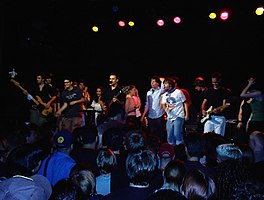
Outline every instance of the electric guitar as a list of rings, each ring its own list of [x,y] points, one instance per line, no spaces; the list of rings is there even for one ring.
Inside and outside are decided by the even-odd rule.
[[[32,108],[39,110],[40,114],[45,117],[49,115],[51,112],[52,114],[52,108],[50,105],[47,109],[46,105],[39,96],[36,96],[36,98],[34,98],[33,95],[31,100],[36,104],[31,106],[34,107]],[[22,91],[25,95],[29,95],[28,91],[21,86],[19,82],[18,82],[13,79],[9,80],[16,86],[22,90]]]
[[[202,123],[203,123],[209,119],[210,119],[212,113],[216,112],[229,106],[230,104],[231,103],[227,103],[224,105],[220,106],[213,109],[213,108],[211,105],[209,108],[206,112],[206,116],[203,116],[201,120],[199,121]]]

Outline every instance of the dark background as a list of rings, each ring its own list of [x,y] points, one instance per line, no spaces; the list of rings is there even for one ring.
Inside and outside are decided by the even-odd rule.
[[[258,16],[254,13],[258,3],[251,0],[234,1],[230,0],[203,1],[173,0],[119,1],[107,0],[67,1],[58,0],[32,1],[5,0],[1,4],[2,12],[1,35],[1,68],[4,105],[4,118],[11,119],[15,117],[22,118],[28,118],[25,96],[21,94],[21,91],[9,82],[9,73],[14,67],[18,74],[16,78],[26,89],[35,82],[35,73],[40,71],[53,73],[55,84],[62,88],[62,79],[69,74],[76,80],[85,79],[89,86],[90,94],[95,94],[95,87],[99,85],[106,85],[109,73],[113,71],[119,72],[121,76],[121,85],[134,84],[138,87],[143,101],[146,93],[150,86],[150,76],[157,74],[163,76],[177,75],[181,79],[180,85],[193,93],[193,79],[198,76],[203,76],[210,86],[210,74],[215,71],[220,71],[223,75],[223,84],[232,90],[234,96],[238,96],[242,89],[246,84],[250,74],[261,74],[263,64],[264,16]],[[232,12],[229,21],[211,20],[207,17],[210,11],[220,12],[223,8],[227,8]],[[135,27],[127,27],[121,28],[116,26],[117,19],[133,19],[136,23]],[[179,25],[174,25],[170,20],[175,13],[182,16],[184,21]],[[164,17],[166,23],[166,27],[157,27],[155,21],[159,16]],[[98,33],[92,33],[91,27],[95,22],[103,26]],[[118,5],[119,12],[113,12],[112,7]]]

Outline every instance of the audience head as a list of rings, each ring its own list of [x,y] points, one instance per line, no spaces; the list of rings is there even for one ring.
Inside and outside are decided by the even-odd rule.
[[[164,179],[164,183],[167,183],[171,185],[178,191],[180,191],[180,187],[184,176],[185,176],[186,170],[185,166],[183,162],[184,161],[179,160],[175,159],[177,160],[171,160],[166,166],[163,173]]]
[[[112,127],[108,129],[103,133],[102,140],[102,142],[103,146],[104,146],[111,149],[112,151],[116,151],[121,150],[124,148],[124,134],[122,130],[120,128],[116,127]]]
[[[216,194],[216,186],[214,181],[208,176],[199,170],[197,169],[192,169],[187,172],[183,179],[181,190],[183,195],[189,200],[205,200],[214,199],[214,198]]]
[[[220,135],[213,132],[207,132],[209,133],[204,133],[202,137],[203,137],[204,145],[204,151],[206,158],[206,166],[211,167],[216,167],[217,165],[217,155],[216,148],[218,145],[226,143],[226,141],[224,137]]]
[[[162,189],[158,190],[150,194],[145,200],[188,200],[185,197],[178,192],[170,189]]]
[[[159,160],[159,164],[158,168],[162,171],[163,171],[168,163],[175,158],[175,155],[174,146],[173,146],[170,144],[166,142],[164,143],[163,143],[159,146],[158,150],[158,154],[157,155]]]
[[[80,188],[76,185],[73,182],[70,178],[66,178],[68,179],[62,179],[57,182],[53,187],[53,190],[51,196],[49,200],[74,200],[81,199],[82,195],[82,193],[81,188]]]
[[[127,137],[126,138],[125,144],[127,152],[130,153],[141,151],[141,150],[146,149],[146,138],[144,132],[136,131],[138,132],[132,132],[128,133]]]
[[[249,139],[249,145],[252,149],[254,152],[255,157],[256,161],[263,160],[264,160],[264,133],[260,131],[254,131],[250,134]]]
[[[162,143],[158,149],[158,154],[159,158],[169,158],[174,159],[175,157],[175,153],[174,146],[173,146],[170,144],[166,142],[164,143]]]
[[[102,148],[101,150],[100,148],[96,159],[97,165],[100,170],[100,173],[103,174],[107,174],[112,172],[114,168],[117,164],[116,156],[112,150],[108,148]]]
[[[19,175],[9,178],[5,180],[0,183],[0,199],[7,200],[17,200],[15,199],[22,200],[48,200],[50,197],[52,193],[52,187],[50,183],[47,178],[41,175],[35,174],[35,175],[28,177]]]
[[[88,170],[84,170],[84,169],[82,170],[78,170],[71,174],[71,178],[74,184],[81,188],[83,195],[83,197],[86,197],[86,199],[90,199],[88,198],[97,192],[95,191],[96,181],[94,174],[90,171]]]
[[[0,199],[23,199],[42,200],[46,200],[50,197],[52,189],[51,185],[47,178],[41,175],[36,174],[40,167],[42,159],[44,159],[45,155],[44,152],[35,145],[31,143],[29,143],[17,147],[12,150],[9,154],[7,158],[7,164],[8,174],[7,179],[1,182],[0,187]]]
[[[53,139],[54,144],[56,148],[60,151],[62,151],[72,149],[74,138],[74,137],[73,133],[70,132],[66,130],[61,130],[63,131],[60,131],[54,134]]]
[[[147,149],[132,153],[131,152],[128,156],[126,160],[126,171],[131,184],[143,186],[148,186],[149,183],[153,175],[157,165],[157,160],[155,154],[150,150]]]
[[[175,158],[180,160],[185,161],[187,160],[187,156],[186,147],[184,143],[177,145],[174,147],[175,151]]]
[[[254,155],[254,157],[253,170],[254,168],[256,169],[252,171],[253,177],[257,180],[264,182],[264,178],[263,173],[261,173],[257,172],[262,170],[258,170],[258,168],[261,169],[263,168],[264,154],[264,133],[259,131],[254,131],[250,134],[249,139],[249,145],[253,151]]]
[[[239,147],[231,143],[225,143],[227,144],[222,144],[218,145],[216,149],[217,153],[217,156],[218,162],[221,162],[228,159],[234,159],[236,160],[241,158],[242,156],[242,152],[239,148]]]
[[[30,144],[25,144],[17,147],[13,149],[10,153],[7,158],[7,164],[10,176],[18,175],[29,176],[33,175],[33,174],[37,173],[38,170],[41,164],[41,161],[44,159],[45,155],[43,151],[44,150],[39,149],[36,145],[29,143]]]
[[[94,144],[96,147],[96,145],[98,142],[98,130],[95,125],[88,125],[90,126],[85,126],[76,128],[73,133],[73,134],[77,141],[77,144],[81,146],[88,144]]]
[[[39,126],[33,123],[28,123],[30,124],[24,124],[26,125],[22,128],[21,133],[22,134],[24,135],[25,139],[25,143],[35,143],[39,141],[40,141],[41,137],[39,130]]]
[[[189,132],[185,138],[185,143],[187,151],[187,155],[190,159],[190,157],[195,157],[199,158],[203,157],[204,153],[204,145],[203,141],[202,134],[201,134],[197,132]]]

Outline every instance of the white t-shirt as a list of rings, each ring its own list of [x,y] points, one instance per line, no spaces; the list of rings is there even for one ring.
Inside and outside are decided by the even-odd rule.
[[[171,93],[169,93],[167,92],[162,95],[162,99],[161,102],[162,104],[166,104],[166,108],[171,108],[171,110],[170,111],[166,111],[168,119],[169,120],[174,120],[178,117],[183,118],[185,117],[184,109],[184,105],[183,104],[186,100],[186,99],[182,91],[178,89],[176,89]]]

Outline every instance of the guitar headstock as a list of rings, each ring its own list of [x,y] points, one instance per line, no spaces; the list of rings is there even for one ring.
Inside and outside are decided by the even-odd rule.
[[[126,86],[121,89],[121,90],[123,93],[127,94],[129,90],[129,86]]]
[[[226,103],[224,107],[227,107],[231,105],[230,103]]]
[[[19,86],[20,84],[20,83],[13,79],[10,79],[11,82],[14,83],[15,86]]]

